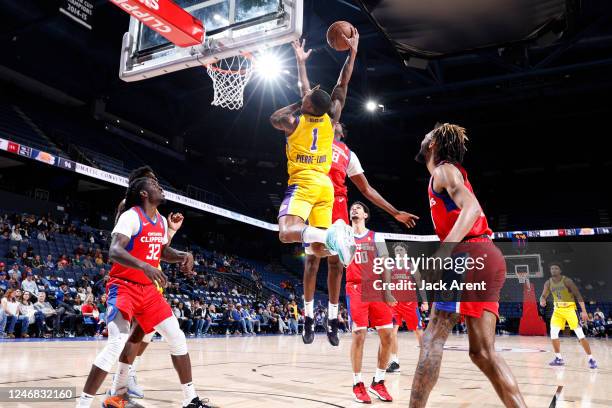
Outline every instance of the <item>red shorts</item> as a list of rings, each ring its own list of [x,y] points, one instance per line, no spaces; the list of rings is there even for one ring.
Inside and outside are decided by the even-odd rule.
[[[106,314],[108,322],[112,321],[119,310],[126,321],[131,322],[133,317],[139,324],[145,333],[149,333],[153,331],[155,326],[173,315],[172,311],[165,299],[160,293],[154,284],[145,285],[132,282],[117,278],[111,278],[108,283],[106,288],[107,298],[107,309]]]
[[[499,296],[505,282],[506,276],[506,266],[505,259],[502,253],[489,238],[473,238],[457,245],[452,252],[456,253],[467,252],[473,258],[484,257],[486,260],[484,269],[479,271],[473,270],[466,272],[464,281],[469,282],[486,282],[486,289],[485,293],[472,292],[465,292],[460,301],[435,301],[435,309],[477,318],[481,317],[485,310],[492,312],[499,318]]]
[[[347,307],[349,311],[349,316],[353,323],[353,329],[357,328],[364,328],[371,327],[380,328],[384,326],[391,328],[393,323],[392,310],[385,302],[363,302],[362,297],[361,284],[346,283],[346,290]]]
[[[350,224],[348,213],[348,201],[347,196],[335,196],[334,201],[332,213],[332,223],[340,219],[344,220],[346,224]]]
[[[399,302],[392,309],[394,325],[402,326],[401,325],[402,320],[405,321],[408,329],[413,331],[419,329],[423,329],[423,325],[421,320],[421,316],[418,309],[418,302]]]

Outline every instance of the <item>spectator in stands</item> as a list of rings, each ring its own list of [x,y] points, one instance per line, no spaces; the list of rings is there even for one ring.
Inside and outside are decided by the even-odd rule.
[[[100,297],[98,303],[97,302],[97,307],[99,314],[99,316],[97,332],[98,335],[101,335],[101,333],[104,329],[106,325],[106,316],[107,304],[106,306],[107,297],[106,293],[103,293]]]
[[[95,267],[92,257],[90,255],[86,255],[85,259],[83,260],[82,265],[85,269],[86,268],[90,269]]]
[[[62,254],[58,260],[57,264],[57,268],[60,270],[62,270],[67,266],[69,265],[69,261],[66,255],[64,254]]]
[[[206,304],[201,305],[199,300],[194,301],[194,309],[193,316],[196,325],[195,334],[198,337],[202,336],[206,334],[212,322],[212,320]]]
[[[6,240],[10,240],[10,234],[8,230],[4,230],[0,236],[0,239]]]
[[[605,321],[605,316],[604,314],[599,307],[597,307],[595,313],[594,312],[594,317],[599,316],[602,321]]]
[[[59,333],[59,328],[60,322],[57,314],[50,302],[46,301],[46,293],[41,291],[38,295],[38,301],[34,304],[35,314],[35,319],[37,326],[39,337],[48,337],[45,332],[49,326],[53,327],[53,334]]]
[[[35,255],[35,256],[31,263],[31,266],[34,268],[40,269],[43,265],[40,255]]]
[[[77,287],[86,288],[90,286],[91,286],[92,283],[87,273],[84,273],[76,284]]]
[[[76,254],[72,262],[73,265],[76,266],[82,266],[82,255]]]
[[[51,254],[48,254],[46,258],[46,260],[44,264],[45,268],[50,270],[56,268],[56,264],[53,260],[53,258]]]
[[[174,299],[173,304],[173,312],[176,317],[179,321],[180,326],[183,332],[187,335],[190,331],[193,324],[193,320],[187,317],[185,311],[184,304],[177,299]]]
[[[28,332],[31,325],[37,324],[36,319],[36,312],[31,301],[32,294],[25,290],[22,294],[18,308],[20,316],[24,316],[28,317],[22,321],[22,325],[25,324],[25,332],[22,327],[22,337],[28,338],[29,336]]]
[[[76,331],[78,314],[76,309],[74,308],[75,302],[71,297],[66,283],[62,283],[60,290],[58,290],[57,294],[61,294],[61,301],[59,296],[57,296],[57,313],[63,316],[61,320],[64,327],[65,334],[69,337],[74,337]],[[58,334],[58,336],[63,336],[63,334]]]
[[[84,303],[81,308],[82,315],[84,324],[84,330],[87,335],[92,336],[95,334],[98,323],[99,313],[97,307],[94,303],[94,296],[90,292],[87,296]]]
[[[346,332],[349,330],[348,329],[345,316],[346,311],[344,310],[340,310],[340,311],[338,314],[338,329],[344,331],[342,332]]]
[[[33,276],[32,272],[27,272],[26,279],[22,281],[22,283],[21,287],[24,292],[28,292],[34,295],[38,295],[38,287],[37,283],[33,280]]]
[[[299,310],[295,300],[292,300],[288,307],[288,317],[289,315],[288,324],[289,328],[292,333],[297,334],[298,332],[298,328]]]
[[[85,254],[85,250],[82,243],[81,244],[80,243],[76,249],[75,247],[74,253],[75,255],[79,255],[80,256]]]
[[[39,230],[39,231],[37,235],[37,239],[43,241],[47,241],[47,231],[44,229]]]
[[[13,246],[5,256],[5,258],[16,260],[19,258],[18,249],[18,247],[17,246]]]
[[[268,310],[271,317],[271,325],[274,325],[275,329],[279,332],[278,333],[284,334],[287,327],[281,317],[278,313],[277,314],[275,308],[272,304],[268,306]]]
[[[238,313],[240,320],[240,325],[242,329],[242,333],[247,334],[253,334],[253,327],[250,321],[250,313],[245,310],[239,302],[236,306],[236,310]]]
[[[319,309],[318,309],[316,314],[315,317],[315,332],[319,331],[317,330],[319,329],[323,331],[324,333],[326,330],[326,326],[325,321],[326,315],[322,308],[321,308]]]
[[[6,265],[5,263],[0,261],[0,274],[5,274],[6,272]]]
[[[85,288],[81,287],[78,287],[77,291],[77,295],[75,298],[75,300],[80,299],[80,304],[84,303],[84,302],[86,299],[86,295]]]
[[[15,224],[17,225],[13,226],[12,231],[10,235],[10,240],[20,242],[23,240],[23,235],[22,237],[21,231],[20,224]]]
[[[246,322],[247,322],[247,326],[252,334],[260,333],[261,330],[260,325],[261,323],[256,314],[248,303],[243,310],[243,316]]]
[[[9,283],[7,279],[6,278],[7,275],[3,272],[0,272],[0,289],[4,291],[6,291],[9,287]]]
[[[106,289],[106,286],[110,278],[109,274],[105,274],[101,279],[97,281],[94,285],[93,291],[96,296],[99,296],[105,293]],[[104,271],[103,267],[102,269],[101,267],[101,271]]]
[[[17,300],[21,295],[21,291],[18,289],[8,289],[1,301],[2,308],[6,317],[6,337],[11,338],[15,338],[14,331],[16,323],[21,321],[21,333],[22,337],[28,327],[28,320],[27,316],[21,316],[19,313],[19,304]]]

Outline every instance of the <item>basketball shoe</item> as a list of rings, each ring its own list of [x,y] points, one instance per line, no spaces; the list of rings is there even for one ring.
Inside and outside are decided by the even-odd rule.
[[[392,402],[393,399],[387,390],[383,380],[376,382],[373,380],[372,384],[368,387],[368,391],[378,397],[381,401],[388,402]]]
[[[386,370],[387,373],[395,373],[400,372],[400,366],[398,362],[392,361]]]
[[[329,343],[333,346],[338,346],[339,344],[338,329],[338,320],[337,318],[335,319],[328,319],[327,335]]]
[[[125,393],[120,395],[108,396],[107,397],[102,404],[102,408],[145,408],[141,405],[132,400],[128,394]]]
[[[595,359],[592,358],[588,360],[588,364],[590,369],[596,369],[598,367]]]
[[[556,357],[548,364],[551,366],[564,366],[565,364],[564,360],[562,358]]]
[[[351,262],[354,256],[356,250],[356,246],[353,229],[349,226],[341,219],[338,219],[327,231],[327,235],[325,245],[331,251],[338,254],[340,260],[344,266],[348,266]]]
[[[313,318],[306,316],[304,320],[304,325],[303,330],[302,337],[304,344],[309,344],[313,343],[314,339],[314,322]]]
[[[355,401],[359,402],[360,403],[371,404],[372,401],[367,392],[363,382],[359,382],[353,386],[353,390],[355,397]]]
[[[200,398],[199,397],[195,397],[188,405],[183,405],[183,408],[212,408],[212,406],[206,404],[210,401],[208,399],[200,400]]]

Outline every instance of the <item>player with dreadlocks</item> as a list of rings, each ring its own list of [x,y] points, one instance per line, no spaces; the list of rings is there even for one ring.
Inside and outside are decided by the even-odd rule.
[[[464,127],[445,123],[436,127],[424,137],[416,160],[425,164],[431,176],[428,192],[434,229],[443,244],[436,255],[442,259],[467,253],[472,258],[482,257],[487,260],[481,270],[467,269],[464,276],[475,281],[486,281],[486,298],[478,297],[474,298],[462,293],[462,301],[434,301],[429,323],[424,333],[418,362],[413,379],[410,401],[410,408],[425,407],[430,393],[438,378],[444,345],[452,328],[460,316],[464,316],[468,328],[469,354],[472,361],[488,378],[503,403],[507,407],[526,407],[525,403],[512,372],[504,360],[495,350],[495,331],[499,305],[499,293],[505,280],[506,268],[503,255],[490,239],[491,230],[462,165],[468,139]]]
[[[113,377],[112,389],[107,394],[113,396],[127,384],[127,391],[130,396],[137,398],[144,398],[144,391],[138,384],[136,375],[137,366],[142,355],[154,336],[155,332],[145,334],[141,327],[135,319],[131,323],[132,328],[130,336],[124,347],[119,358],[119,363],[117,372]],[[167,231],[169,245],[177,231],[181,228],[184,218],[182,214],[178,213],[170,213],[167,218],[168,229]],[[128,178],[128,185],[132,184],[133,181],[140,178],[148,178],[158,181],[153,169],[149,166],[142,166],[132,171]],[[116,224],[120,216],[125,210],[126,197],[118,205],[115,221]],[[163,290],[160,286],[159,290],[163,292]]]
[[[206,404],[199,399],[192,381],[191,363],[184,334],[181,330],[178,321],[156,285],[166,286],[166,276],[159,268],[160,260],[184,265],[188,269],[192,268],[193,259],[188,253],[175,250],[168,245],[167,231],[168,227],[166,220],[159,213],[157,208],[165,201],[163,191],[156,180],[149,177],[142,177],[132,181],[128,188],[125,203],[126,210],[122,213],[113,229],[109,255],[114,264],[110,272],[110,279],[107,286],[107,313],[108,343],[95,359],[82,393],[77,402],[77,408],[89,408],[98,389],[120,354],[130,334],[130,321],[135,318],[145,333],[159,332],[168,343],[173,364],[180,380],[183,393],[182,408],[208,408]],[[125,387],[120,394],[107,398],[102,407],[132,408],[141,406],[130,400]]]

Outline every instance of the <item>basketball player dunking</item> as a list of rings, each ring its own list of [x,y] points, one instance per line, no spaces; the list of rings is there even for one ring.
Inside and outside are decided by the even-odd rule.
[[[389,358],[393,325],[391,306],[382,301],[387,299],[381,292],[375,293],[367,286],[377,279],[374,272],[374,263],[376,258],[388,257],[384,239],[373,231],[366,229],[366,222],[369,218],[370,212],[366,205],[360,202],[356,202],[351,205],[350,216],[355,235],[357,249],[353,262],[347,267],[346,284],[346,299],[352,326],[351,361],[353,372],[353,389],[354,397],[357,402],[370,404],[371,400],[368,394],[370,392],[382,401],[391,402],[392,398],[386,388],[384,380]],[[362,379],[363,348],[369,325],[376,328],[380,342],[375,375],[367,391]],[[369,299],[376,295],[380,295],[380,299]]]
[[[158,288],[166,285],[166,277],[159,268],[160,259],[170,263],[188,263],[190,258],[187,253],[174,250],[168,246],[166,220],[157,212],[157,207],[164,201],[163,192],[156,180],[146,177],[134,180],[128,188],[125,205],[126,211],[122,213],[113,231],[109,255],[114,263],[110,273],[111,278],[107,285],[107,314],[108,340],[106,345],[96,358],[92,367],[80,398],[77,402],[77,408],[89,408],[97,391],[119,356],[130,334],[130,323],[133,317],[137,320],[144,333],[159,332],[168,343],[173,364],[179,376],[184,398],[181,406],[189,408],[208,408],[197,396],[192,380],[191,365],[184,333],[180,329],[178,322]],[[105,400],[103,407],[129,408],[140,406],[130,400],[125,389],[123,394],[110,397]]]
[[[497,298],[505,280],[505,261],[502,254],[489,239],[491,231],[462,165],[467,139],[464,128],[447,123],[438,126],[424,137],[416,160],[425,164],[431,176],[428,190],[432,217],[436,234],[447,247],[442,249],[455,251],[463,245],[472,245],[470,249],[484,250],[488,261],[481,277],[487,280],[487,294]],[[495,332],[499,303],[493,302],[434,302],[430,321],[424,333],[418,362],[413,379],[410,401],[410,408],[425,407],[430,393],[438,379],[444,346],[450,331],[460,316],[464,316],[468,327],[469,355],[473,362],[486,375],[506,407],[526,407],[525,403],[512,372],[503,359],[495,350]]]
[[[579,290],[574,282],[569,278],[562,275],[561,265],[557,263],[551,263],[550,268],[551,278],[545,282],[542,294],[540,298],[540,305],[545,308],[548,296],[552,293],[554,301],[554,310],[550,324],[550,335],[555,354],[555,358],[550,363],[551,366],[563,366],[565,363],[560,352],[560,347],[559,332],[565,328],[566,322],[575,333],[587,355],[587,364],[592,369],[597,368],[597,364],[591,353],[590,345],[583,332],[582,328],[579,323],[576,313],[576,302],[581,306],[581,318],[584,323],[588,318],[585,304]]]
[[[419,345],[422,346],[423,323],[421,319],[421,311],[428,311],[428,304],[425,290],[419,290],[422,301],[420,310],[416,291],[393,291],[392,294],[398,302],[392,307],[393,317],[393,329],[391,345],[391,353],[389,365],[386,371],[390,373],[400,372],[400,367],[398,354],[399,352],[398,335],[399,327],[405,322],[408,330],[414,331]],[[421,276],[419,271],[410,264],[403,268],[394,267],[391,272],[391,282],[398,282],[408,280],[417,284],[421,282]],[[395,244],[393,247],[395,257],[402,259],[407,255],[407,245],[401,242]]]
[[[336,123],[334,130],[334,136],[332,160],[329,176],[333,184],[334,192],[334,200],[332,212],[332,222],[342,219],[348,225],[348,201],[346,181],[347,175],[366,198],[380,208],[384,210],[409,228],[413,227],[418,217],[403,211],[399,211],[387,201],[369,184],[357,155],[343,142],[346,137],[346,127],[341,123]],[[305,319],[302,337],[305,344],[311,344],[314,339],[314,296],[316,289],[316,279],[320,264],[320,258],[312,254],[310,248],[306,245],[306,255],[303,281],[304,289],[304,303]],[[344,267],[337,256],[328,256],[327,260],[328,266],[328,289],[329,293],[328,314],[328,325],[327,336],[330,343],[334,346],[339,346],[338,329],[338,305]],[[305,41],[295,40],[292,45],[297,59],[301,95],[306,95],[311,89],[306,67],[306,62],[312,50],[305,51]],[[353,62],[358,50],[359,33],[355,30],[352,38],[350,52],[338,81],[338,86],[346,88],[352,74]]]
[[[332,211],[334,199],[333,185],[328,176],[331,165],[333,149],[334,127],[339,121],[346,99],[348,84],[353,67],[354,55],[343,68],[340,81],[335,87],[331,95],[317,87],[304,93],[301,101],[278,110],[269,118],[274,128],[285,131],[289,180],[285,197],[280,207],[278,218],[279,228],[279,239],[284,243],[309,243],[314,254],[320,257],[338,255],[341,262],[346,266],[350,263],[354,254],[355,246],[352,229],[341,219],[332,225]],[[355,39],[346,39],[352,46],[356,52]]]

